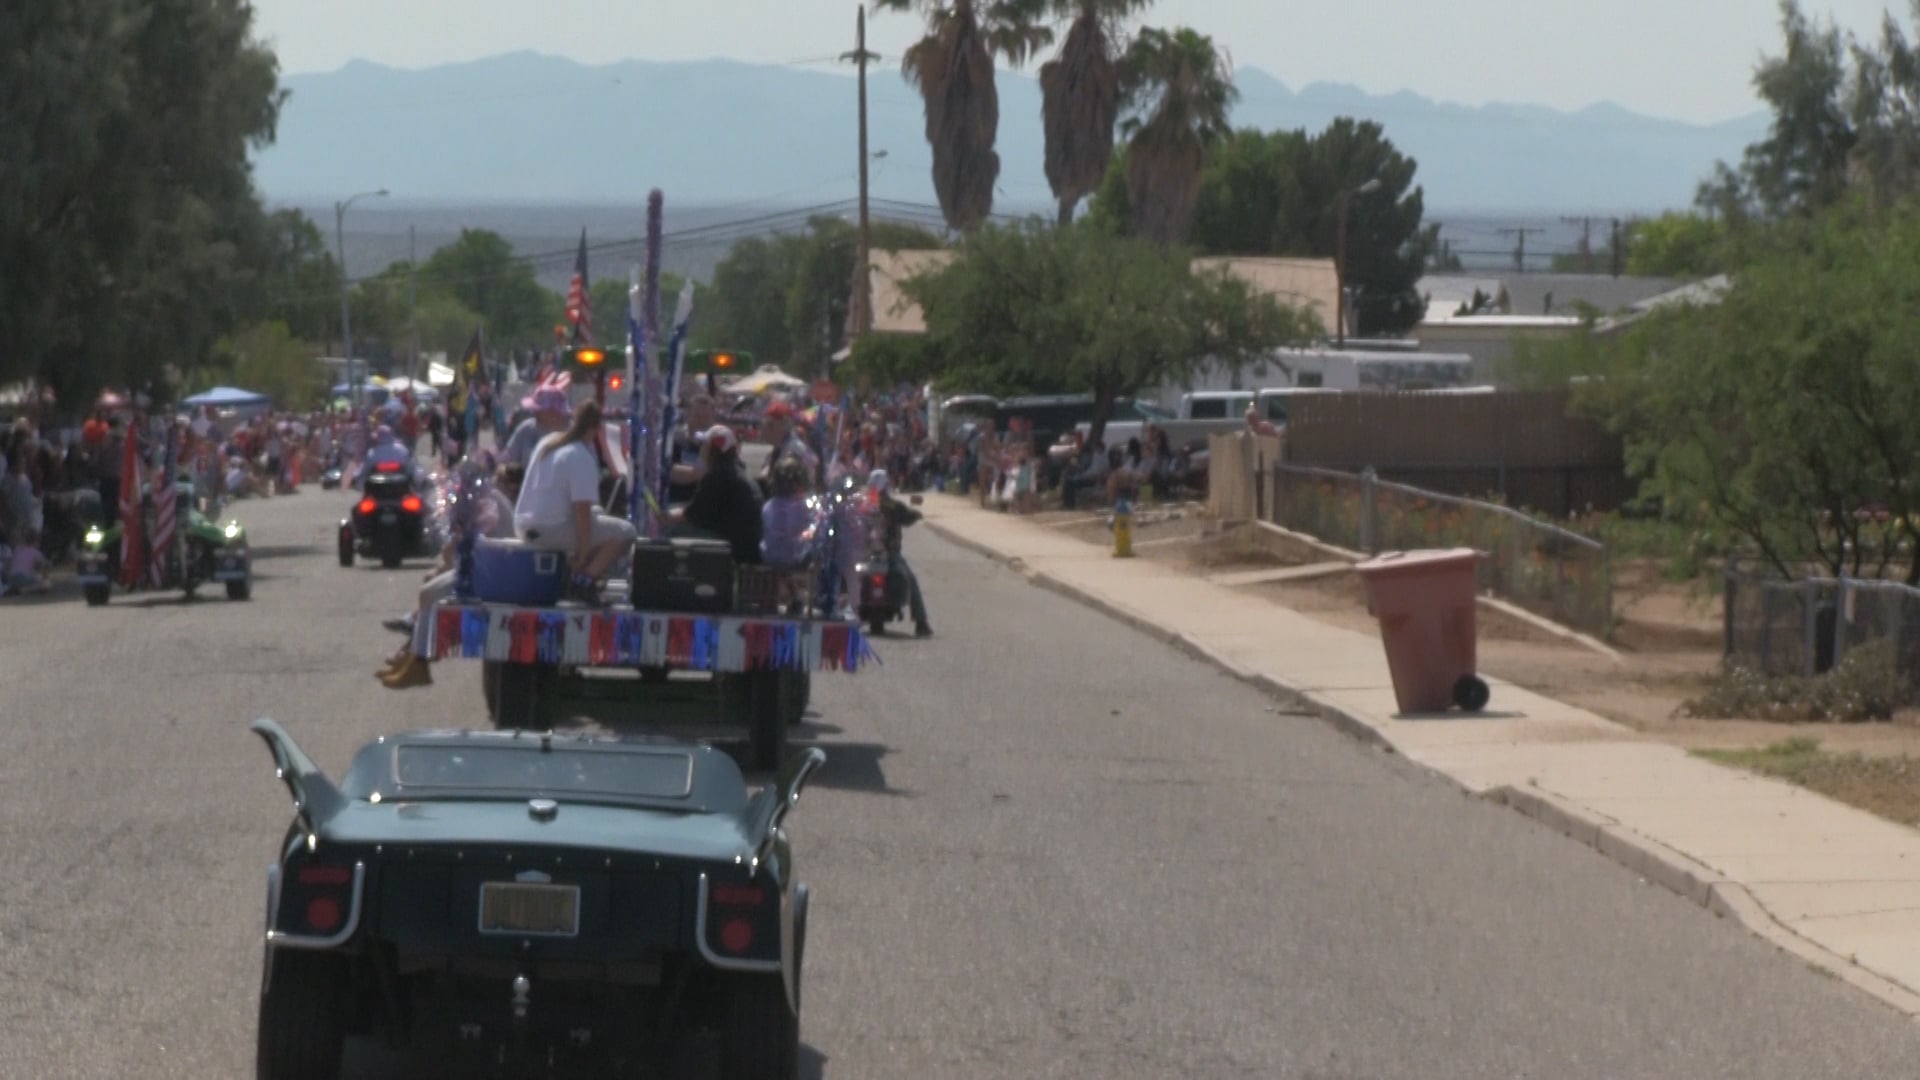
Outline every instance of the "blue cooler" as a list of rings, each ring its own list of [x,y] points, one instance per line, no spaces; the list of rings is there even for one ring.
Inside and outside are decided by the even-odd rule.
[[[473,553],[473,581],[475,591],[482,602],[534,607],[554,606],[560,602],[569,579],[566,555],[561,552],[536,548],[520,541],[483,539],[475,542]]]

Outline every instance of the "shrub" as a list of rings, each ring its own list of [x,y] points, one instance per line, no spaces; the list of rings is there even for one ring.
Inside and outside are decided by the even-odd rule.
[[[1899,670],[1891,641],[1881,640],[1852,649],[1831,672],[1814,677],[1768,676],[1730,663],[1706,693],[1683,704],[1687,716],[1715,719],[1752,719],[1785,722],[1855,722],[1890,719],[1896,709],[1915,702],[1914,687]]]

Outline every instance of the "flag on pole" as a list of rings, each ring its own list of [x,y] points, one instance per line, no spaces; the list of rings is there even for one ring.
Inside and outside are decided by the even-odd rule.
[[[142,539],[140,498],[141,486],[141,469],[138,449],[139,437],[139,422],[131,422],[127,425],[121,477],[120,514],[122,528],[120,566],[121,584],[131,587],[143,580],[145,546]]]
[[[150,546],[151,555],[150,580],[156,588],[163,585],[168,556],[172,553],[176,530],[177,494],[173,479],[175,459],[172,432],[170,427],[162,438],[162,445],[158,452],[160,472],[153,491],[154,525]]]
[[[456,369],[454,386],[448,402],[450,411],[463,414],[467,422],[467,430],[471,433],[477,406],[475,391],[482,377],[483,337],[481,327],[476,329]]]
[[[567,319],[572,325],[571,343],[576,346],[594,343],[588,266],[586,232],[583,228],[573,273],[569,284],[566,306]]]

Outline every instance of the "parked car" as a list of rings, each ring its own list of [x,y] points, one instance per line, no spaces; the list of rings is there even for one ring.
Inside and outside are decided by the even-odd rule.
[[[378,739],[360,750],[338,788],[270,719],[253,723],[293,799],[294,817],[269,871],[256,1065],[262,1080],[335,1080],[348,1036],[371,1036],[467,1076],[526,1069],[603,1076],[661,1072],[694,1033],[715,1032],[727,1077],[789,1078],[796,1067],[809,892],[798,880],[783,821],[825,754],[811,748],[789,759],[774,780],[749,798],[740,769],[721,750],[670,740],[522,732],[423,732]]]

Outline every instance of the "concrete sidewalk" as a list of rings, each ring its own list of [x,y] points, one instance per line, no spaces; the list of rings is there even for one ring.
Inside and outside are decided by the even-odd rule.
[[[923,506],[929,526],[957,543],[1008,564],[1031,579],[1205,658],[1235,675],[1307,705],[1349,733],[1418,762],[1474,792],[1536,818],[1889,1003],[1908,1016],[1920,1017],[1920,833],[1788,784],[1700,760],[1590,713],[1491,678],[1492,703],[1482,715],[1399,716],[1379,638],[1339,628],[1147,559],[1115,560],[1108,551],[1018,517],[982,509],[969,499],[931,494]]]

